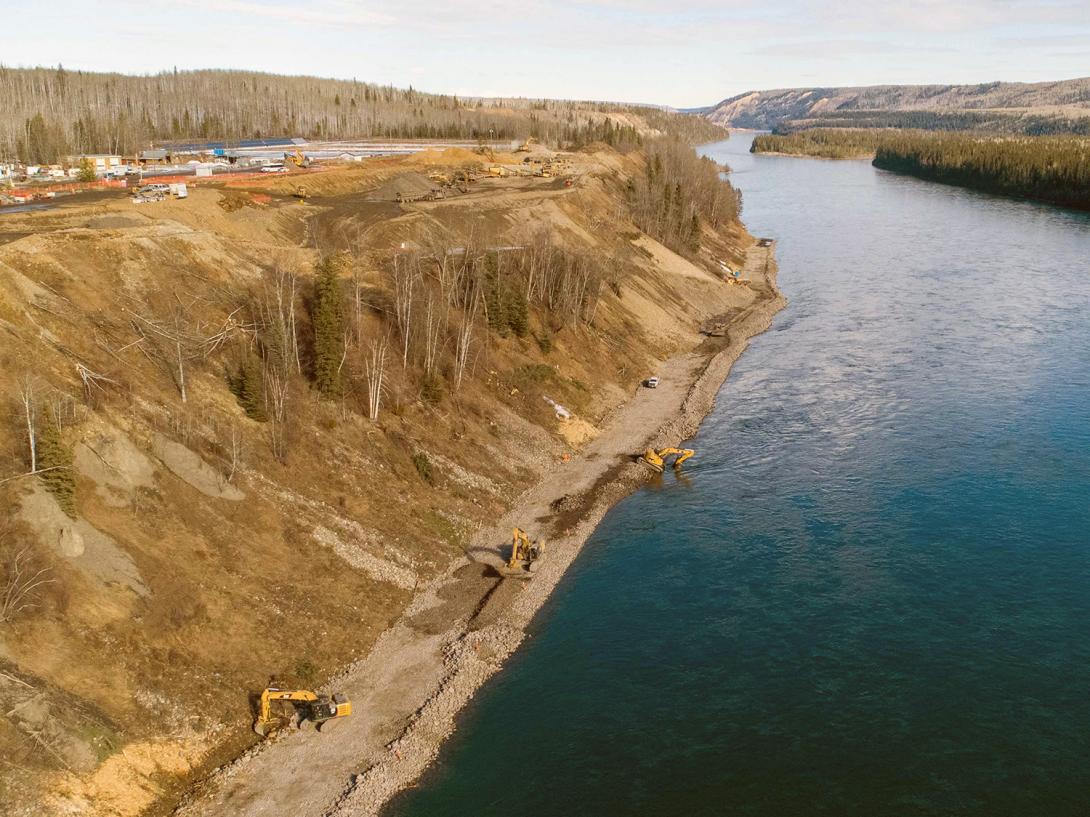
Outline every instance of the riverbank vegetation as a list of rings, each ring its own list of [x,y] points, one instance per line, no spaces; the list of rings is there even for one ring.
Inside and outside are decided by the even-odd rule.
[[[851,129],[813,129],[784,134],[759,135],[754,139],[751,151],[757,153],[774,153],[840,159],[874,156],[873,164],[877,167],[930,180],[998,194],[1034,199],[1082,209],[1090,209],[1090,139],[1071,136],[1009,137],[894,130],[871,131]]]
[[[788,134],[773,134],[759,135],[754,138],[750,152],[759,153],[778,153],[836,159],[863,158],[873,156],[877,148],[881,133],[877,131],[842,129],[815,129],[792,132]]]
[[[698,251],[704,224],[716,231],[739,216],[740,196],[728,182],[721,179],[718,165],[711,159],[698,156],[691,147],[679,140],[663,138],[649,143],[645,148],[645,173],[642,178],[630,180],[628,189],[635,222],[643,231],[679,254],[690,255]]]
[[[173,71],[143,76],[72,71],[61,68],[0,68],[0,160],[15,159],[30,162],[53,162],[64,156],[85,153],[130,154],[153,143],[196,141],[236,141],[286,136],[313,139],[387,138],[512,139],[534,138],[553,145],[574,146],[599,141],[619,147],[638,142],[648,135],[672,134],[692,144],[727,138],[725,129],[699,116],[681,115],[649,106],[563,100],[485,99],[432,94],[357,81],[224,70]]]
[[[940,135],[904,132],[885,134],[880,141],[873,163],[876,167],[912,175],[929,180],[1005,195],[1029,198],[1081,209],[1090,209],[1090,140],[1073,137],[983,138],[957,134]]]
[[[866,110],[853,109],[824,112],[817,116],[794,122],[788,127],[792,130],[825,128],[868,129],[908,129],[947,132],[960,132],[971,131],[981,134],[1002,134],[1032,136],[1051,135],[1090,135],[1090,117],[1070,117],[1028,112],[1019,112],[963,110],[946,111],[936,110]]]

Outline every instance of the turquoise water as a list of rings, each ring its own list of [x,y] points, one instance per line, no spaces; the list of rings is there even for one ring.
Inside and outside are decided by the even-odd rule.
[[[744,135],[704,150],[733,167],[751,232],[779,239],[780,285],[792,304],[740,360],[693,444],[698,451],[681,480],[669,475],[611,511],[535,624],[530,638],[504,672],[483,689],[420,787],[401,797],[386,813],[391,817],[465,815],[981,815],[1090,815],[1090,216],[987,196],[879,172],[867,164],[750,156]]]

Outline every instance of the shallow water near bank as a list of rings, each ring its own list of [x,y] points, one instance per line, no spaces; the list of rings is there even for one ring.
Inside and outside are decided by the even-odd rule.
[[[509,666],[480,692],[422,785],[392,803],[387,815],[877,814],[1058,815],[1090,812],[1090,317],[1090,216],[978,194],[876,171],[867,163],[750,156],[746,134],[704,149],[732,166],[752,233],[777,237],[781,287],[791,303],[737,364],[693,445],[698,451],[680,479],[670,474],[614,508],[538,618],[528,640]]]

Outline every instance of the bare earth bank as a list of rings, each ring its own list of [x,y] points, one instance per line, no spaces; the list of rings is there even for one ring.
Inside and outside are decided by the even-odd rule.
[[[642,389],[614,413],[603,433],[568,463],[561,464],[527,492],[495,526],[479,531],[464,560],[457,562],[443,577],[420,589],[403,617],[382,635],[371,652],[329,685],[352,698],[354,715],[322,735],[285,732],[224,767],[195,789],[175,813],[181,817],[267,816],[324,817],[362,817],[376,814],[396,793],[416,782],[454,729],[456,715],[523,640],[525,630],[609,508],[649,479],[650,472],[632,457],[649,446],[676,445],[694,434],[735,362],[755,335],[768,329],[775,314],[787,304],[778,291],[773,247],[753,246],[749,252],[742,278],[760,297],[750,308],[732,317],[724,337],[711,337],[696,351],[671,359],[658,373],[663,381],[657,390]],[[547,542],[546,557],[532,580],[504,579],[499,573],[514,524]]]

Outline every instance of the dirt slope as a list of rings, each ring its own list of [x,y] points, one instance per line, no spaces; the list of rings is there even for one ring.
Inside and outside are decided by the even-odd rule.
[[[345,771],[371,755],[342,756],[337,747],[350,735],[375,748],[396,733],[445,668],[434,661],[450,622],[469,616],[492,579],[465,567],[465,550],[496,541],[488,529],[579,440],[605,469],[621,445],[606,419],[635,392],[638,381],[673,356],[665,388],[632,404],[626,426],[647,425],[623,445],[649,434],[678,399],[704,320],[742,313],[768,294],[759,283],[728,287],[716,272],[720,261],[737,266],[752,241],[738,225],[703,235],[700,250],[687,260],[641,235],[625,214],[625,179],[642,171],[638,157],[605,152],[573,156],[572,187],[556,179],[487,180],[442,201],[396,204],[374,195],[393,178],[463,165],[467,157],[436,155],[254,183],[248,188],[198,188],[185,200],[136,207],[120,194],[0,217],[0,384],[7,414],[0,430],[0,508],[8,520],[0,539],[6,593],[16,566],[47,579],[0,620],[0,803],[5,814],[124,816],[164,813],[192,781],[251,746],[249,696],[271,680],[319,688],[340,672],[363,713],[340,738],[313,747],[334,770],[328,794],[344,788]],[[451,385],[452,336],[444,348],[441,388],[429,387],[393,350],[378,421],[368,421],[365,373],[371,340],[386,335],[398,342],[391,312],[390,258],[439,236],[468,236],[490,247],[521,247],[543,230],[560,246],[606,259],[614,274],[587,320],[573,323],[534,308],[525,337],[491,330],[478,318],[464,385],[455,393]],[[255,319],[275,301],[273,283],[294,274],[298,290],[290,301],[301,341],[299,370],[284,386],[290,411],[282,424],[250,416],[228,383],[255,354]],[[341,398],[320,401],[309,383],[314,264],[341,251],[352,252],[341,280],[349,323]],[[38,440],[51,428],[72,459],[58,473],[72,475],[59,494],[47,475],[30,477],[24,396],[29,396]],[[455,576],[436,607],[409,610],[438,577]],[[422,645],[417,659],[395,648],[406,626]],[[574,410],[576,424],[560,425],[545,397]],[[291,195],[299,183],[314,187],[305,205]],[[568,513],[573,526],[591,513],[581,506]]]

